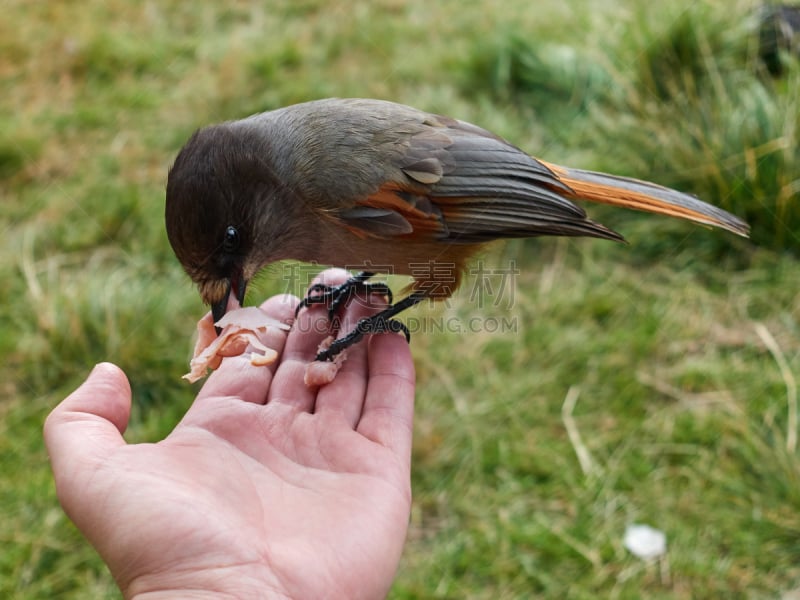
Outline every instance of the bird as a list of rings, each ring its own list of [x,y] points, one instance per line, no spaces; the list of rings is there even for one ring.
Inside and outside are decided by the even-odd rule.
[[[590,201],[675,217],[749,236],[749,226],[739,218],[692,195],[638,179],[561,166],[534,157],[504,139],[475,124],[384,100],[357,98],[330,98],[300,103],[198,129],[179,151],[167,175],[165,210],[166,235],[175,254],[217,322],[236,298],[241,307],[248,283],[264,266],[286,259],[345,267],[362,271],[338,287],[314,286],[298,309],[322,302],[334,307],[348,300],[354,290],[383,293],[388,296],[389,307],[359,322],[356,327],[317,355],[316,360],[330,360],[368,333],[409,332],[394,316],[425,299],[443,300],[455,292],[470,261],[487,243],[500,239],[545,236],[582,236],[624,242],[624,236],[588,218],[584,209],[573,201]],[[392,273],[414,277],[405,297],[394,303],[387,286],[370,281],[376,265],[388,266]],[[419,269],[424,264],[448,267]]]

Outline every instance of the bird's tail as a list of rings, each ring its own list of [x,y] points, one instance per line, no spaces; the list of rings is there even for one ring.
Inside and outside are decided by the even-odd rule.
[[[737,217],[719,208],[706,203],[693,196],[655,184],[630,178],[564,167],[540,161],[548,168],[573,192],[575,198],[680,218],[703,224],[722,228],[748,238],[749,225]]]

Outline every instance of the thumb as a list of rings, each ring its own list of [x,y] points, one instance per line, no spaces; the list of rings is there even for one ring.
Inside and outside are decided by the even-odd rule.
[[[126,376],[118,367],[110,363],[99,363],[92,371],[84,383],[57,406],[50,414],[44,423],[44,438],[48,451],[55,479],[57,492],[63,505],[68,504],[75,493],[80,491],[102,461],[115,448],[126,444],[122,436],[129,420],[131,404],[131,390]]]

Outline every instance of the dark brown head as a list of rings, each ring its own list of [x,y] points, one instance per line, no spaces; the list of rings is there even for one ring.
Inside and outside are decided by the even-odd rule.
[[[263,232],[269,211],[269,201],[276,188],[274,174],[267,158],[248,133],[226,123],[202,129],[195,133],[180,152],[168,175],[165,216],[168,239],[177,257],[198,288],[203,301],[211,306],[215,322],[224,315],[232,291],[242,305],[247,283],[262,265],[268,232]]]

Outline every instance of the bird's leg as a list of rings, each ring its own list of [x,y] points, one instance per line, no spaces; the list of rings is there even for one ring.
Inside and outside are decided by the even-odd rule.
[[[415,292],[402,300],[371,316],[359,320],[354,329],[344,336],[332,342],[328,348],[319,352],[314,360],[329,361],[338,354],[359,341],[367,334],[392,332],[393,333],[404,333],[407,341],[410,341],[410,333],[408,329],[402,322],[392,319],[396,315],[402,311],[415,305],[427,297],[423,292]]]
[[[389,304],[393,303],[393,295],[389,287],[383,282],[367,282],[375,273],[363,271],[350,278],[340,285],[334,286],[318,283],[310,287],[307,295],[296,308],[295,317],[302,308],[317,304],[323,304],[327,307],[329,320],[333,320],[335,313],[341,306],[346,305],[356,294],[361,294],[365,297],[374,293],[386,296]]]

